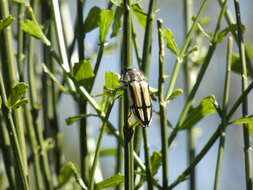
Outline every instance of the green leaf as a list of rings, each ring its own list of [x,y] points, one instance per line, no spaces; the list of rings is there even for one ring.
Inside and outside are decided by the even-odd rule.
[[[178,96],[182,95],[183,93],[183,89],[177,89],[168,97],[167,102],[169,100],[173,100],[174,99]]]
[[[162,156],[161,152],[154,152],[152,156],[151,157],[151,161],[152,175],[158,174],[157,173],[162,164]]]
[[[231,69],[234,73],[241,74],[242,70],[241,69],[241,65],[240,56],[238,54],[234,53],[232,53]],[[246,62],[247,66],[246,64],[247,68],[247,75],[252,78],[253,78],[253,69],[250,63],[248,62]]]
[[[40,27],[36,22],[32,20],[27,19],[23,21],[21,21],[21,26],[22,30],[23,30],[30,35],[41,40],[48,46],[50,46],[51,43],[50,42],[47,38],[42,31]]]
[[[17,109],[22,106],[28,103],[30,101],[26,98],[24,98],[20,100],[14,105],[13,105],[12,109],[15,109],[13,110]]]
[[[240,118],[233,121],[231,123],[239,125],[242,124],[253,124],[253,116],[249,116],[249,117]]]
[[[95,189],[98,190],[108,188],[114,187],[124,182],[124,175],[120,174],[115,174],[117,175],[111,176],[111,177],[104,180],[100,182],[99,182],[95,185]]]
[[[7,100],[7,104],[9,108],[15,108],[23,104],[22,102],[23,98],[25,95],[27,91],[28,87],[28,85],[27,84],[23,82],[19,82],[19,83],[15,85],[16,86],[11,89],[11,92]],[[21,103],[19,102],[22,101]]]
[[[85,189],[87,189],[87,188],[81,178],[80,175],[75,166],[72,162],[67,162],[67,163],[62,169],[58,177],[58,182],[60,187],[61,186],[67,183],[68,183],[72,176],[74,176],[76,181],[79,185]]]
[[[100,28],[100,43],[104,43],[106,41],[106,37],[109,31],[109,30],[114,18],[114,11],[112,10],[101,10],[100,13],[100,18],[98,24],[98,25]]]
[[[145,28],[146,24],[146,22],[147,16],[143,9],[139,4],[136,4],[132,6],[132,9],[140,24]]]
[[[84,32],[87,33],[98,27],[98,23],[100,18],[100,13],[101,9],[98,7],[96,6],[94,7],[90,10],[86,19],[84,23],[83,29],[84,27]]]
[[[231,25],[227,27],[220,32],[218,34],[216,41],[219,43],[223,42],[225,35],[226,37],[228,33],[234,31],[238,30],[237,29],[237,24],[231,24]],[[244,32],[245,28],[245,27],[242,25],[241,27]]]
[[[215,104],[217,104],[216,100],[214,96],[209,96],[203,99],[202,100],[198,106],[194,108],[190,111],[188,116],[180,127],[179,129],[181,130],[185,129],[189,129],[195,125],[198,122],[206,116],[217,112]]]
[[[30,4],[28,0],[14,0],[15,3],[20,3],[26,5],[24,6],[29,6],[29,4]]]
[[[118,35],[121,28],[121,20],[123,13],[123,9],[121,7],[117,7],[116,10],[114,19],[112,27],[112,32],[110,38],[111,36],[111,38],[116,36]]]
[[[250,58],[253,59],[253,48],[249,43],[245,43],[245,49]]]
[[[116,6],[121,6],[123,4],[123,0],[111,0],[112,3]],[[140,3],[142,0],[130,0],[130,5],[132,5]]]
[[[106,72],[105,75],[105,87],[108,89],[116,89],[120,87],[119,79],[119,75],[117,73],[111,72]]]
[[[12,22],[16,19],[12,16],[9,16],[5,18],[0,20],[0,31],[4,29],[10,25],[11,23],[12,25]]]
[[[165,39],[167,43],[167,48],[169,48],[174,54],[178,56],[179,54],[179,50],[177,46],[176,41],[175,41],[173,32],[169,29],[163,29],[162,32],[163,36]]]
[[[52,138],[48,138],[44,140],[43,144],[45,149],[48,151],[54,148],[55,146],[55,140]]]
[[[74,76],[76,80],[79,84],[83,86],[88,90],[90,90],[92,86],[92,85],[95,75],[93,71],[92,65],[88,59],[86,59],[74,64],[73,72],[74,70]]]
[[[74,124],[73,123],[78,121],[84,118],[92,116],[98,117],[98,115],[94,114],[81,114],[77,116],[70,117],[66,119],[65,120],[67,124],[68,125]]]
[[[117,153],[117,149],[113,148],[107,148],[109,149],[104,149],[100,151],[100,157],[105,156],[115,156]]]

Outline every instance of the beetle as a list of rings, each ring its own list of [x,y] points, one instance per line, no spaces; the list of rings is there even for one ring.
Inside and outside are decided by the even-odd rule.
[[[149,92],[149,86],[142,72],[134,68],[128,68],[125,73],[121,76],[120,82],[124,83],[127,88],[128,99],[129,99],[130,104],[130,108],[136,119],[141,123],[143,127],[148,127],[151,121],[152,117],[152,105],[151,98]]]

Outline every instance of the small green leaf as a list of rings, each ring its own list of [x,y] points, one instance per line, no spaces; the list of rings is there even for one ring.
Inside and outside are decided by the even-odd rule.
[[[199,24],[203,27],[207,26],[210,22],[211,20],[212,19],[208,16],[203,18],[202,17],[199,21]]]
[[[112,32],[110,37],[112,38],[113,37],[117,36],[119,33],[121,26],[122,22],[121,24],[121,20],[123,13],[123,9],[121,7],[117,7],[116,10],[114,19],[112,27]]]
[[[123,0],[111,0],[111,1],[115,6],[119,6],[119,7],[123,4]],[[140,3],[142,0],[130,0],[130,5],[132,5]]]
[[[216,108],[215,104],[217,104],[216,100],[214,96],[209,96],[203,99],[202,100],[199,105],[191,110],[188,116],[180,127],[179,129],[181,130],[185,129],[189,129],[195,125],[198,122],[206,116],[214,113],[217,111]]]
[[[0,20],[0,31],[4,29],[10,25],[11,23],[12,25],[12,22],[16,19],[12,16],[9,16],[5,18]]]
[[[108,188],[114,187],[124,182],[124,175],[120,174],[115,174],[117,175],[111,176],[111,177],[104,180],[100,182],[99,182],[95,185],[95,189],[98,190]]]
[[[24,6],[29,6],[29,1],[27,0],[14,0],[15,3],[20,3],[26,5]]]
[[[76,80],[79,84],[83,86],[89,91],[92,86],[93,80],[95,75],[94,74],[93,70],[92,65],[88,59],[86,59],[76,63],[75,64],[73,69],[74,71],[74,75]]]
[[[235,24],[233,24],[229,26],[224,29],[220,32],[218,34],[216,41],[219,43],[223,42],[225,35],[226,37],[228,33],[234,31],[238,30],[237,29],[237,25]],[[244,32],[245,28],[245,27],[242,25],[241,27]]]
[[[53,138],[48,138],[46,139],[45,139],[43,144],[45,148],[47,151],[53,149],[55,146],[55,142]]]
[[[248,116],[250,117],[240,118],[235,120],[231,122],[231,123],[239,125],[242,124],[253,124],[253,116]]]
[[[23,21],[21,21],[21,26],[22,30],[23,30],[30,35],[43,41],[46,45],[50,46],[51,43],[50,42],[47,38],[42,31],[40,27],[36,22],[32,20],[27,19]]]
[[[146,24],[146,22],[147,16],[143,9],[139,4],[136,4],[132,6],[132,9],[140,24],[145,28]]]
[[[98,115],[94,114],[81,114],[77,116],[70,117],[66,119],[65,120],[67,124],[68,125],[74,124],[73,123],[78,121],[84,118],[92,116],[98,117]]]
[[[119,79],[119,75],[117,73],[111,72],[106,72],[105,75],[105,87],[108,89],[116,89],[120,87]]]
[[[241,69],[241,65],[240,56],[238,54],[234,53],[232,53],[231,69],[234,73],[241,74],[242,70]],[[246,62],[247,66],[246,64],[247,68],[247,75],[252,78],[253,78],[253,68],[250,63]]]
[[[11,92],[8,98],[7,103],[8,107],[13,108],[14,108],[16,104],[17,104],[22,100],[26,93],[28,88],[28,85],[27,84],[23,82],[19,82],[19,83],[15,85],[16,86],[11,89]]]
[[[58,182],[60,187],[61,186],[65,184],[70,180],[72,176],[74,176],[76,181],[79,185],[85,189],[87,189],[87,188],[81,178],[80,175],[75,166],[72,162],[67,162],[67,163],[62,169],[58,177]]]
[[[24,98],[18,101],[17,102],[15,105],[13,105],[12,109],[15,109],[13,110],[17,109],[22,106],[28,103],[29,102],[27,98]]]
[[[90,10],[86,19],[85,20],[83,28],[84,28],[84,32],[87,33],[98,27],[98,23],[100,18],[100,13],[101,9],[98,7],[96,6],[94,7]]]
[[[253,59],[253,48],[249,43],[245,43],[245,49],[250,58]]]
[[[100,28],[100,43],[104,43],[106,41],[106,37],[109,31],[109,30],[114,18],[114,11],[112,10],[101,10],[100,13],[100,18],[98,24],[98,25]]]
[[[179,55],[179,51],[178,47],[174,38],[174,36],[173,32],[169,29],[163,29],[162,32],[163,36],[165,39],[167,43],[167,48],[169,48],[174,54],[178,56]]]
[[[107,148],[109,149],[104,149],[100,151],[100,155],[101,157],[104,156],[115,156],[117,153],[117,149],[113,148]]]
[[[183,89],[177,89],[168,97],[167,102],[169,100],[173,100],[174,99],[178,96],[182,95],[183,93]]]
[[[157,173],[162,164],[162,156],[161,152],[154,152],[152,156],[151,157],[151,161],[152,175],[158,174]]]

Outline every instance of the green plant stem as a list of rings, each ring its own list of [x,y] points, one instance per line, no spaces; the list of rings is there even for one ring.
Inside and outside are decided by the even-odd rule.
[[[147,182],[148,190],[153,190],[153,182],[152,175],[151,171],[152,171],[150,158],[149,155],[149,145],[148,141],[147,130],[146,128],[142,128],[143,132],[143,136],[145,151],[144,149],[145,155],[145,160],[146,170]]]
[[[153,33],[155,14],[154,12],[156,7],[156,0],[150,0],[148,13],[147,15],[145,32],[144,39],[143,47],[142,60],[142,65],[141,69],[144,73],[147,78],[149,75],[151,61],[152,45]]]
[[[184,0],[184,31],[186,36],[188,32],[192,23],[193,12],[194,6],[193,0]],[[185,61],[183,66],[184,80],[185,98],[186,100],[188,96],[192,86],[191,75],[191,71],[189,66],[190,62],[190,61],[187,56],[185,59]],[[195,156],[195,141],[193,133],[194,129],[194,127],[193,127],[188,130],[187,131],[187,143],[188,165],[190,165]],[[195,190],[196,188],[196,182],[195,169],[193,169],[191,174],[190,176],[189,185],[189,189],[191,190]]]
[[[242,73],[241,74],[242,92],[244,92],[247,87],[247,70],[245,52],[243,33],[241,27],[242,24],[241,21],[240,5],[238,0],[234,0],[235,11],[236,15],[237,27],[238,43],[239,51],[241,66]],[[246,180],[247,190],[252,190],[253,188],[253,176],[252,157],[252,148],[250,144],[251,139],[250,136],[250,131],[248,124],[243,124],[244,147],[245,167],[245,172]],[[242,106],[242,113],[243,117],[247,117],[248,115],[248,99],[247,95],[243,95]]]
[[[158,90],[159,98],[160,114],[159,112],[160,118],[161,134],[162,154],[162,168],[163,188],[167,188],[168,186],[168,136],[167,121],[166,117],[167,113],[167,105],[164,99],[164,95],[165,77],[165,56],[164,41],[162,33],[163,23],[162,19],[157,21],[158,28],[158,32],[159,50],[159,85]]]
[[[14,123],[12,114],[12,110],[7,106],[7,99],[6,92],[2,76],[2,71],[0,74],[0,91],[3,103],[2,108],[2,112],[5,119],[6,124],[10,139],[11,144],[13,149],[14,159],[15,160],[18,174],[18,180],[20,180],[20,185],[22,186],[18,188],[25,190],[29,190],[30,189],[28,179],[27,177],[25,168],[24,163],[22,159],[22,154],[21,150],[20,143],[18,140],[18,138],[16,130]]]
[[[172,93],[180,71],[180,68],[183,62],[183,59],[185,55],[185,53],[191,41],[193,35],[197,27],[198,21],[199,23],[200,16],[204,10],[207,4],[208,0],[203,0],[203,1],[198,12],[192,25],[188,33],[187,34],[186,39],[181,50],[177,59],[176,64],[174,68],[173,72],[169,85],[167,92],[167,95],[165,99],[168,99]]]
[[[88,144],[87,120],[87,118],[85,118],[80,121],[80,130],[79,134],[80,148],[80,152],[81,174],[82,178],[87,185],[89,181],[89,173],[90,167]],[[77,7],[77,26],[76,24],[77,30],[77,40],[78,50],[79,62],[83,61],[85,58],[85,49],[84,45],[85,35],[83,28],[82,29],[84,16],[83,15],[83,10],[85,3],[86,2],[82,0],[78,0],[76,1]],[[82,114],[86,114],[87,112],[87,101],[83,100],[80,96],[79,101],[79,113]],[[88,91],[90,91],[89,88]]]
[[[227,107],[229,99],[230,79],[231,70],[232,54],[232,48],[233,38],[231,37],[228,38],[227,53],[227,59],[226,70],[225,83],[223,100],[222,121],[222,126],[225,126],[225,123],[227,123],[226,118],[227,111]],[[221,127],[220,134],[220,140],[219,144],[217,160],[215,176],[214,189],[214,190],[218,190],[220,189],[221,179],[222,169],[224,157],[225,139],[225,129],[222,129]]]
[[[124,148],[125,156],[124,154],[125,159],[124,163],[125,183],[125,190],[134,190],[134,174],[133,167],[134,169],[133,162],[133,133],[134,133],[133,129],[129,126],[128,121],[128,113],[129,107],[127,93],[125,90],[123,103],[124,107]],[[131,32],[132,32],[131,27],[131,16],[130,5],[129,0],[124,0],[123,3],[123,32],[122,53],[122,72],[125,72],[131,65],[132,67],[132,46],[131,39],[132,41]]]
[[[132,31],[132,39],[134,48],[137,61],[139,68],[141,68],[142,60],[140,52],[140,48],[139,48],[137,40],[137,36],[133,22],[132,23],[132,29],[131,27]]]
[[[0,144],[2,152],[3,161],[6,173],[7,179],[8,177],[9,188],[12,189],[16,189],[15,174],[15,165],[13,161],[13,152],[12,152],[10,139],[6,125],[6,123],[4,122],[2,113],[0,113],[0,120],[1,124],[0,133],[0,137],[1,139]]]
[[[97,166],[97,161],[98,163],[100,153],[100,149],[102,141],[105,131],[107,124],[108,119],[112,109],[114,102],[115,101],[112,101],[108,108],[105,118],[103,121],[102,128],[101,128],[97,143],[96,147],[95,154],[93,162],[91,169],[89,188],[89,190],[94,190],[94,184],[95,178],[94,180],[95,175],[95,171]]]
[[[5,65],[7,69],[7,79],[6,79],[8,86],[6,86],[6,92],[10,92],[8,91],[15,85],[18,80],[18,76],[16,66],[15,55],[15,51],[13,45],[13,40],[11,28],[10,26],[3,31],[5,40],[3,42],[5,47],[4,48],[6,52],[6,58],[4,62],[3,61],[3,65]],[[22,113],[22,107],[21,109],[15,110],[13,112],[13,117],[17,131],[17,136],[19,141],[21,154],[22,154],[22,159],[24,167],[24,171],[27,178],[28,178],[28,168],[27,163],[26,148],[24,132],[24,128],[23,124],[24,124]],[[4,18],[10,16],[9,11],[9,1],[7,0],[4,0],[0,1],[0,9]]]
[[[214,33],[208,49],[207,55],[206,55],[200,70],[195,83],[188,97],[185,105],[181,114],[179,118],[180,118],[176,126],[170,135],[168,144],[170,147],[170,145],[176,136],[179,129],[182,124],[186,118],[191,106],[192,106],[193,101],[194,97],[196,94],[202,80],[204,76],[212,57],[217,45],[217,39],[221,23],[223,17],[225,13],[225,11],[227,7],[227,1],[225,1],[222,8],[220,13],[218,19]]]
[[[35,69],[34,53],[35,47],[35,42],[33,37],[29,37],[28,58],[28,80],[30,88],[29,89],[30,98],[31,106],[32,124],[34,128],[35,133],[40,151],[41,169],[43,174],[44,180],[45,185],[48,190],[53,189],[52,178],[48,159],[47,152],[44,145],[44,140],[43,133],[41,127],[38,122],[38,111],[37,94],[36,90],[37,90],[36,86]],[[33,11],[36,12],[38,11],[38,1],[34,0],[32,5]]]

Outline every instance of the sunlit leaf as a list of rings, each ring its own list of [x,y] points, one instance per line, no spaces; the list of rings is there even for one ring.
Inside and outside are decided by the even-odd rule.
[[[112,10],[101,10],[100,13],[100,18],[98,24],[98,25],[100,29],[100,43],[104,43],[106,41],[106,37],[109,31],[109,30],[114,18],[114,11]]]
[[[120,174],[115,174],[117,175],[111,176],[111,177],[104,180],[100,182],[96,183],[95,188],[97,190],[108,188],[114,187],[124,182],[124,175]]]
[[[71,178],[71,177],[75,177],[76,182],[82,187],[85,189],[87,189],[87,188],[84,183],[80,176],[80,175],[75,166],[72,162],[67,162],[67,163],[63,168],[60,173],[58,177],[58,182],[60,187],[61,186],[67,183],[68,183]]]
[[[112,27],[112,30],[111,37],[114,37],[118,35],[120,31],[121,27],[121,20],[123,13],[123,9],[119,7],[117,7],[116,10],[114,19]]]
[[[19,100],[17,103],[13,105],[12,109],[17,109],[22,106],[28,103],[30,101],[26,98],[22,98],[24,99]]]
[[[146,24],[146,18],[147,18],[146,14],[142,8],[139,4],[136,4],[132,6],[132,9],[140,24],[145,28]]]
[[[249,116],[249,117],[240,118],[233,121],[231,123],[239,125],[240,124],[253,124],[253,116]]]
[[[83,28],[85,33],[87,33],[98,27],[98,23],[100,18],[100,13],[101,9],[100,8],[95,6],[96,7],[94,7],[90,10],[86,19],[84,23],[84,24]]]
[[[11,23],[12,25],[12,22],[16,19],[12,16],[9,16],[5,18],[0,20],[0,31],[4,29],[10,25]]]
[[[164,37],[166,41],[167,47],[168,48],[176,55],[178,56],[179,55],[179,51],[178,47],[174,38],[174,36],[173,32],[169,29],[164,29],[162,30],[163,36]]]
[[[8,98],[7,103],[7,104],[9,108],[13,108],[13,109],[18,107],[24,104],[25,103],[27,102],[24,100],[23,99],[27,91],[28,87],[28,85],[27,84],[23,82],[20,82],[16,84],[11,90],[11,92]]]
[[[253,59],[253,48],[249,43],[245,43],[245,49],[250,58]]]
[[[240,56],[238,54],[234,53],[232,54],[231,69],[232,71],[238,74],[241,74],[242,73],[241,66]],[[247,68],[247,75],[252,78],[253,78],[253,68],[250,63],[246,62],[247,66],[246,64]]]
[[[22,30],[23,30],[30,35],[43,41],[46,45],[50,46],[50,42],[47,38],[42,31],[40,27],[37,23],[32,20],[26,19],[27,20],[21,21],[21,26]]]
[[[190,129],[192,127],[198,122],[206,116],[217,112],[215,104],[217,104],[216,100],[214,96],[209,96],[203,99],[202,100],[199,105],[191,110],[188,116],[180,127],[180,130],[186,129]]]
[[[94,114],[80,114],[80,115],[67,118],[65,121],[66,121],[67,125],[70,125],[78,121],[79,121],[84,118],[92,116],[98,117],[98,115]]]
[[[151,161],[152,175],[158,174],[157,173],[162,164],[162,156],[161,152],[154,152],[152,156],[151,157]]]
[[[79,84],[83,86],[89,91],[92,86],[93,80],[95,75],[93,71],[92,65],[88,59],[86,59],[76,63],[75,64],[73,69],[74,71],[74,75],[76,80]]]
[[[119,79],[119,75],[117,73],[111,72],[106,72],[105,75],[105,87],[108,89],[116,89],[120,87]]]
[[[218,36],[216,40],[219,44],[220,43],[223,42],[225,35],[226,37],[228,33],[234,31],[238,30],[237,29],[237,25],[235,24],[233,24],[229,26],[224,29],[220,32],[219,31]],[[245,27],[242,25],[241,27],[244,32],[245,28]]]
[[[169,97],[167,100],[172,100],[176,98],[178,96],[182,95],[183,93],[183,89],[176,89]]]

